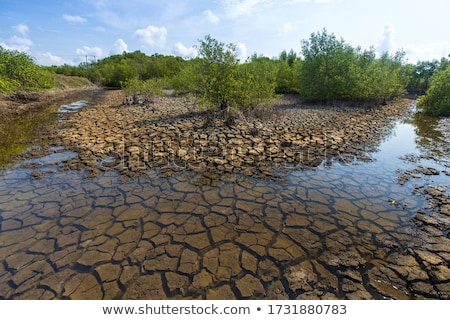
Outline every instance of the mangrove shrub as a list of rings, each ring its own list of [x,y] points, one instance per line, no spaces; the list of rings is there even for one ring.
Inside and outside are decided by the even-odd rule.
[[[421,97],[418,102],[418,106],[422,108],[425,113],[436,116],[450,116],[450,67],[447,67],[446,69],[439,71],[432,77],[429,89],[427,90],[426,95]]]
[[[34,59],[25,53],[13,50],[7,50],[0,46],[0,92],[11,94],[20,91],[39,91],[43,89],[50,88],[53,86],[53,79],[49,72],[43,68],[35,64]]]

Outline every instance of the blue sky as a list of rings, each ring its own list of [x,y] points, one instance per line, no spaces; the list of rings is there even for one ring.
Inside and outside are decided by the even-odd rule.
[[[9,0],[0,0],[0,45],[5,48],[23,51],[34,57],[37,63],[44,65],[78,64],[86,60],[99,59],[125,51],[131,52],[138,50],[150,55],[156,53],[191,57],[196,55],[194,46],[198,44],[198,40],[209,34],[221,42],[237,44],[241,60],[254,53],[270,57],[277,56],[284,49],[300,52],[300,40],[309,38],[311,33],[325,29],[353,46],[360,46],[364,48],[375,47],[378,52],[404,49],[409,62],[415,63],[419,60],[439,59],[450,54],[450,0],[429,0],[425,1],[409,0],[223,0],[79,0],[70,1],[34,0],[29,1]]]

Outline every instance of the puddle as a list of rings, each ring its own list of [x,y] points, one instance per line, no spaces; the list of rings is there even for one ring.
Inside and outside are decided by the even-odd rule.
[[[25,160],[27,161],[22,162],[23,166],[31,163],[37,163],[43,166],[54,165],[67,161],[77,156],[77,153],[72,151],[67,151],[63,152],[57,152],[40,158]]]
[[[77,112],[82,108],[86,106],[89,102],[86,100],[82,100],[74,102],[73,102],[69,104],[61,105],[58,110],[59,113],[72,113]]]

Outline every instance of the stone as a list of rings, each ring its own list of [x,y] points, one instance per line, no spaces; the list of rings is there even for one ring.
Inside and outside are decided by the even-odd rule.
[[[128,284],[125,292],[122,299],[127,300],[161,300],[168,299],[163,289],[162,280],[160,274],[156,273],[149,275],[142,275],[135,279],[135,280]]]
[[[204,270],[201,271],[201,272],[197,274],[193,277],[193,281],[191,286],[196,290],[203,290],[209,287],[213,284],[214,280],[213,276],[208,271]]]
[[[267,289],[266,295],[268,300],[289,300],[289,296],[284,287],[281,281],[275,281],[271,283],[270,283]]]
[[[246,274],[244,277],[236,281],[236,287],[243,298],[260,298],[265,296],[265,290],[260,280],[249,274]]]
[[[22,268],[15,273],[11,278],[11,282],[22,292],[29,288],[34,287],[36,282],[44,276],[54,272],[52,268],[48,262],[44,260],[38,260]]]
[[[201,250],[205,249],[211,246],[211,244],[207,232],[204,232],[196,234],[191,234],[187,235],[184,239],[184,241],[192,247]]]
[[[241,262],[242,268],[251,272],[255,274],[257,271],[258,263],[258,259],[253,255],[247,251],[244,250],[242,253],[241,258]]]
[[[100,285],[92,274],[86,273],[79,273],[68,279],[64,286],[63,293],[63,297],[69,298],[73,300],[100,300],[104,297]]]
[[[165,255],[160,255],[151,259],[144,261],[143,266],[144,270],[149,271],[176,271],[178,266],[178,258],[174,257],[169,257],[168,255],[164,254]]]
[[[208,289],[206,293],[206,299],[209,300],[236,300],[236,297],[231,289],[232,288],[228,285],[222,285],[221,287]]]
[[[399,278],[395,272],[385,267],[381,266],[371,268],[368,272],[369,283],[369,287],[377,292],[381,296],[399,300],[408,300],[411,298],[410,295],[406,289],[406,282]]]
[[[13,244],[22,243],[27,240],[33,238],[36,233],[31,227],[27,227],[29,228],[23,228],[23,229],[0,232],[0,247],[5,247],[13,245]]]
[[[131,281],[136,278],[140,275],[140,271],[138,266],[123,266],[122,269],[119,279],[118,279],[121,284],[126,287],[130,282]]]
[[[103,298],[101,299],[106,300],[119,300],[122,295],[122,291],[120,287],[119,286],[117,281],[114,281],[110,282],[102,283]]]
[[[240,263],[240,258],[241,250],[238,246],[231,244],[224,244],[219,247],[219,251],[218,260],[219,264],[217,270],[216,277],[220,280],[228,280],[232,277],[238,275],[242,270]]]
[[[122,270],[120,266],[121,265],[111,264],[110,263],[106,264],[100,265],[95,268],[95,270],[97,273],[102,282],[108,282],[117,280]]]
[[[164,276],[166,280],[167,286],[171,294],[185,294],[188,287],[190,283],[189,277],[173,272],[165,272]]]
[[[18,270],[22,269],[25,266],[31,263],[32,262],[40,259],[39,257],[29,253],[21,252],[17,252],[6,257],[4,261],[6,263],[6,267],[7,269]]]
[[[283,275],[283,277],[287,280],[290,290],[294,291],[294,292],[299,290],[302,291],[312,291],[315,284],[317,283],[318,279],[317,275],[313,271],[310,267],[305,268],[306,265],[303,266],[299,265],[298,266],[294,266],[287,268]]]
[[[450,268],[446,265],[439,265],[437,266],[433,266],[431,269],[430,274],[432,278],[433,278],[435,282],[440,283],[444,282],[448,283],[450,280]]]
[[[273,262],[268,259],[263,259],[265,260],[260,261],[258,265],[258,275],[261,280],[265,282],[270,282],[276,280],[274,279],[279,279],[280,275],[280,270]]]
[[[413,251],[417,257],[420,261],[421,262],[428,266],[431,265],[436,265],[440,264],[444,262],[441,257],[431,252],[423,250],[419,250],[417,249]]]
[[[268,248],[268,254],[272,257],[277,261],[282,262],[287,262],[295,260],[302,258],[306,258],[306,253],[302,249],[286,236],[280,234],[270,248]]]
[[[112,258],[112,253],[108,253],[102,252],[95,250],[89,250],[82,254],[82,255],[76,262],[81,265],[87,267],[92,267],[102,262],[110,262]]]
[[[199,262],[200,258],[197,253],[191,250],[187,249],[184,249],[182,253],[180,259],[178,270],[180,272],[186,274],[194,274],[198,272],[199,270]]]

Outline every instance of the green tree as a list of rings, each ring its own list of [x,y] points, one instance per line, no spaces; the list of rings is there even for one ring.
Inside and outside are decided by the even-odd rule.
[[[257,107],[265,107],[272,103],[277,83],[277,74],[278,68],[275,62],[268,58],[254,55],[249,61],[238,66],[238,86],[235,99],[238,101],[238,108],[245,111]]]
[[[386,99],[403,93],[408,80],[408,76],[403,67],[404,52],[399,51],[393,55],[386,53],[377,59],[373,49],[362,51],[360,47],[355,48],[345,43],[344,39],[338,39],[324,29],[322,32],[313,33],[308,40],[302,40],[302,54],[304,58],[299,69],[299,91],[306,99],[323,101],[330,100],[371,100]]]
[[[323,100],[351,98],[349,88],[353,86],[355,81],[355,72],[354,68],[355,62],[355,55],[352,47],[345,43],[343,39],[338,40],[334,34],[328,34],[324,28],[322,32],[312,33],[309,40],[302,40],[301,44],[302,48],[302,54],[304,59],[301,65],[299,79],[300,94],[311,100]]]
[[[237,81],[238,77],[238,71],[237,69],[239,62],[237,55],[236,45],[230,44],[226,45],[208,35],[203,40],[199,40],[200,46],[197,48],[200,59],[196,62],[196,75],[195,80],[200,100],[203,104],[215,109],[219,109],[237,108],[239,102],[236,98],[236,93],[239,89],[239,85]]]
[[[422,108],[425,113],[436,116],[450,116],[450,67],[439,71],[432,77],[429,89],[427,90],[426,95],[420,98],[418,102],[418,106]]]
[[[241,64],[237,56],[236,46],[233,44],[226,45],[208,35],[202,40],[199,40],[200,44],[198,51],[199,57],[194,65],[194,70],[193,79],[200,102],[213,109],[226,111],[227,115],[230,109],[241,110],[247,110],[258,106],[262,106],[273,97],[276,83],[276,68],[270,63],[270,59],[262,57],[254,57],[248,62]]]
[[[7,50],[0,46],[0,92],[13,93],[22,90],[38,91],[44,89],[52,87],[53,83],[53,79],[48,71],[41,67],[35,64],[33,58],[26,54],[18,51]]]
[[[150,102],[153,97],[163,95],[163,89],[160,81],[154,78],[145,80],[145,81],[134,78],[122,82],[122,88],[125,94],[125,102],[128,104],[137,104],[141,102],[146,103]]]
[[[276,62],[278,69],[276,79],[276,93],[282,94],[285,93],[298,93],[298,70],[300,66],[301,61],[297,58],[297,54],[291,49],[289,53],[284,50],[280,53],[279,58]]]

